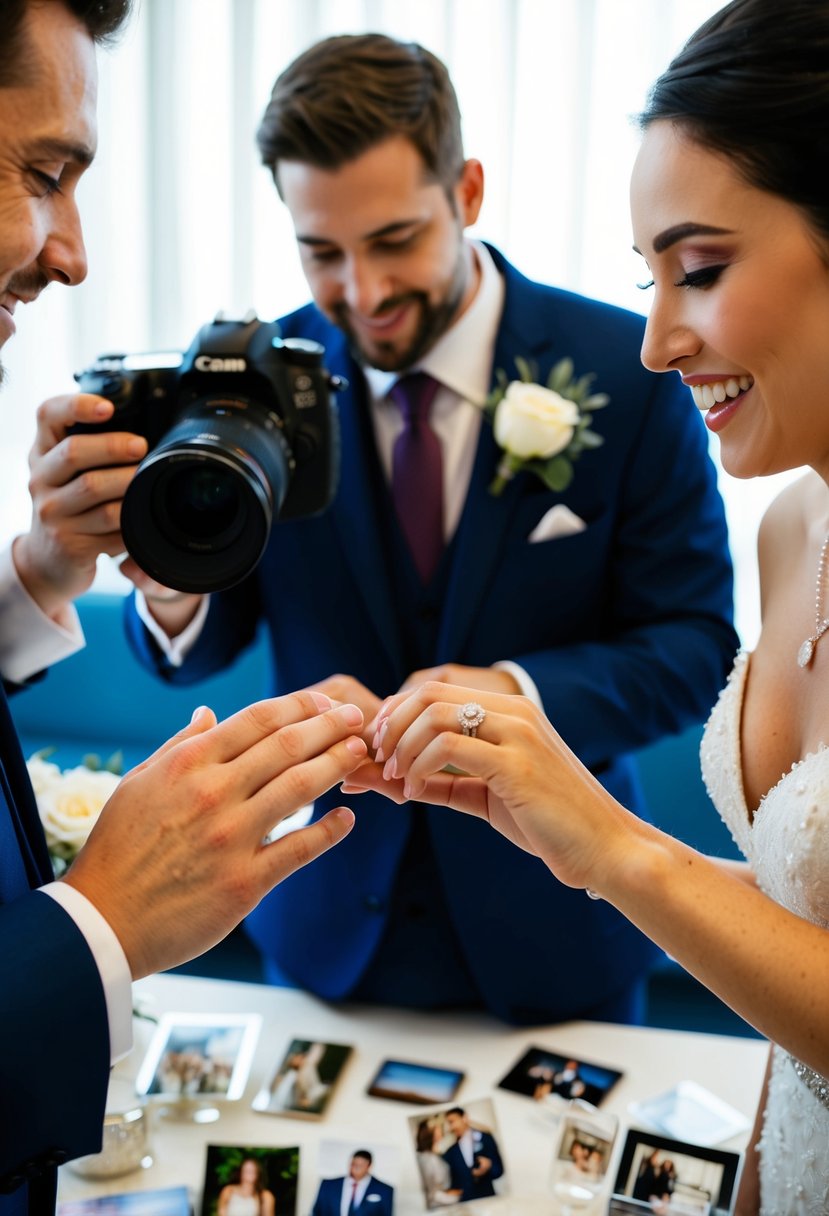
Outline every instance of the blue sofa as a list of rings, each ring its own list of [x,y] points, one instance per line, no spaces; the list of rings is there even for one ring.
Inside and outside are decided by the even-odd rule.
[[[78,609],[87,642],[87,648],[54,666],[45,679],[11,698],[11,708],[26,754],[48,746],[57,749],[51,758],[63,767],[81,762],[85,754],[94,753],[104,758],[121,749],[127,769],[143,759],[190,721],[193,709],[200,704],[210,705],[221,719],[266,694],[267,655],[263,637],[230,670],[193,687],[165,686],[140,666],[126,643],[122,623],[123,602],[119,596],[92,592],[79,599]]]
[[[210,705],[221,719],[267,693],[267,640],[261,635],[231,669],[198,685],[184,688],[163,685],[140,667],[126,644],[121,622],[122,602],[119,596],[89,593],[77,604],[88,644],[83,651],[54,666],[43,681],[11,698],[12,711],[27,755],[46,746],[55,748],[53,759],[64,767],[81,762],[85,754],[94,753],[105,759],[120,749],[127,769],[140,761],[189,721],[193,709],[200,704]],[[710,804],[700,776],[698,758],[701,728],[694,728],[643,750],[640,754],[642,781],[657,825],[703,852],[724,857],[739,857],[733,841]],[[667,958],[655,971],[651,986],[649,1020],[654,1024],[733,1033],[751,1033],[742,1021],[723,1006],[673,962]],[[191,972],[229,978],[259,978],[258,958],[245,936],[238,932],[224,945],[188,966]]]

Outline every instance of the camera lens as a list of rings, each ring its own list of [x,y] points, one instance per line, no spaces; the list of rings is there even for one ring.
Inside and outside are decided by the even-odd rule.
[[[123,500],[121,524],[127,551],[144,571],[163,585],[186,592],[206,593],[231,587],[255,569],[267,543],[273,518],[278,514],[289,485],[292,459],[276,416],[264,406],[240,397],[233,400],[202,398],[184,411],[156,448],[140,464]]]
[[[228,469],[206,465],[178,468],[171,475],[162,500],[156,507],[161,515],[174,521],[177,528],[195,544],[200,542],[215,543],[227,533],[235,533],[228,540],[235,539],[244,517],[237,479]]]

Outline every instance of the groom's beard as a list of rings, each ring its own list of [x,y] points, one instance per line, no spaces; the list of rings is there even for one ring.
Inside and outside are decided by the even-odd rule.
[[[467,268],[461,248],[444,296],[433,303],[425,292],[413,291],[399,294],[384,301],[374,315],[391,312],[404,303],[415,302],[419,309],[419,320],[414,333],[407,346],[399,349],[394,342],[378,342],[373,350],[367,350],[361,345],[350,323],[348,306],[342,302],[333,309],[333,321],[346,335],[352,354],[358,363],[387,372],[404,371],[415,365],[437,342],[452,325],[458,313],[468,285]]]

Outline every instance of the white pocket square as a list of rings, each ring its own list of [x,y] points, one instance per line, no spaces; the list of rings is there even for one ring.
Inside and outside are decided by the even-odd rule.
[[[545,513],[528,537],[528,543],[536,543],[552,539],[573,535],[586,529],[587,524],[564,504],[557,504]]]

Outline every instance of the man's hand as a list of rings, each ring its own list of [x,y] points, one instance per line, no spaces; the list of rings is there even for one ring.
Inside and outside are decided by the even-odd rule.
[[[480,1178],[485,1176],[492,1170],[492,1160],[482,1155],[479,1155],[475,1158],[477,1165],[470,1171],[474,1178]]]
[[[99,423],[111,417],[114,408],[110,402],[86,393],[48,399],[37,411],[37,433],[29,455],[29,486],[33,507],[31,530],[14,542],[13,559],[22,584],[44,612],[51,617],[89,588],[95,575],[97,555],[104,553],[113,556],[124,550],[120,529],[121,501],[137,465],[147,451],[147,442],[139,436],[117,431],[95,434],[67,435],[68,428],[76,422]]]
[[[174,966],[207,950],[227,935],[273,886],[341,840],[353,826],[353,812],[341,806],[322,819],[266,845],[262,842],[275,825],[343,779],[366,756],[366,744],[355,734],[364,726],[361,709],[349,704],[334,707],[323,694],[306,691],[252,705],[218,725],[210,709],[197,710],[190,725],[125,776],[104,809],[87,842],[63,879],[90,899],[116,933],[135,979]]]
[[[347,702],[359,706],[364,716],[364,727],[362,736],[367,745],[371,744],[374,734],[377,716],[383,703],[382,699],[355,678],[347,675],[337,674],[310,686],[310,690],[320,692],[330,697],[335,704]]]
[[[508,672],[498,668],[465,666],[453,663],[446,664],[413,672],[397,692],[405,693],[410,692],[428,682],[435,681],[472,688],[476,690],[519,695],[521,690],[515,679]]]

